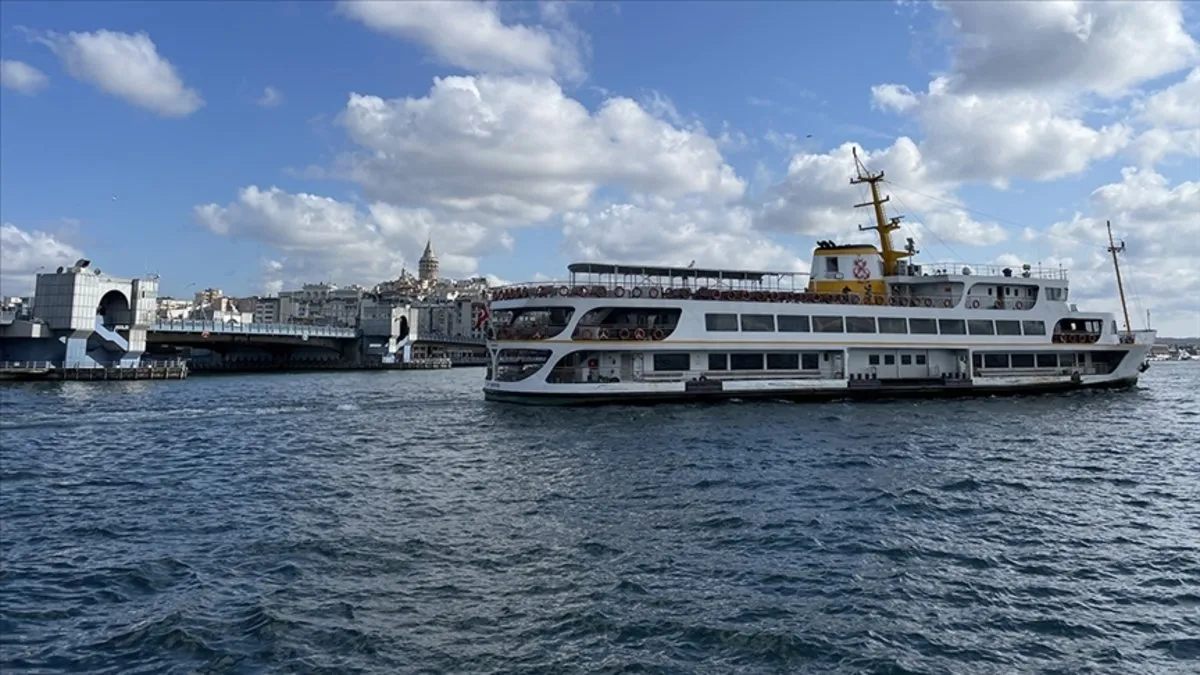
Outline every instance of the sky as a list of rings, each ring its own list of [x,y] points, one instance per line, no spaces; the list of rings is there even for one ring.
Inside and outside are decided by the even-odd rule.
[[[0,294],[28,294],[36,272],[84,258],[117,277],[159,273],[162,293],[185,296],[209,286],[233,295],[268,293],[317,281],[371,285],[412,269],[430,238],[446,276],[486,275],[494,282],[560,278],[575,260],[807,271],[815,240],[864,241],[863,187],[850,185],[855,147],[871,169],[885,171],[889,215],[900,215],[923,260],[1067,267],[1074,301],[1087,310],[1120,310],[1104,222],[1128,245],[1121,262],[1135,329],[1149,323],[1163,335],[1200,335],[1200,4],[1175,2],[591,2],[316,2],[26,3],[7,0],[0,19]]]

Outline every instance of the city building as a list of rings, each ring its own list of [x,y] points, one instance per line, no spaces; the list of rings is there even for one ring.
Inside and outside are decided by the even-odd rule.
[[[330,283],[324,282],[317,284],[304,284],[300,290],[292,291],[280,291],[279,296],[279,317],[282,322],[308,323],[326,325],[356,326],[360,315],[360,304],[366,290],[357,284],[342,288]]]
[[[281,323],[280,307],[281,303],[280,298],[276,297],[255,298],[252,319],[254,323]]]

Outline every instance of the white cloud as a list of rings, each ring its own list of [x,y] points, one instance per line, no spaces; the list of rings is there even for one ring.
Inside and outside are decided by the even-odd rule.
[[[917,119],[925,133],[919,147],[933,171],[946,181],[985,182],[1004,188],[1014,179],[1048,181],[1081,173],[1095,161],[1113,157],[1124,149],[1149,164],[1190,146],[1189,133],[1139,132],[1133,119],[1094,127],[1084,119],[1090,97],[1121,98],[1146,83],[1184,68],[1200,60],[1200,47],[1184,28],[1179,2],[965,2],[935,4],[949,20],[953,44],[951,71],[932,79],[923,93],[916,93],[902,84],[882,84],[872,88],[873,105]],[[1140,121],[1161,124],[1191,120],[1200,110],[1200,106],[1187,106],[1195,97],[1190,80],[1146,99]]]
[[[1,60],[0,65],[0,86],[6,87],[23,94],[32,95],[44,89],[48,82],[47,76],[36,68],[24,62],[12,60]]]
[[[956,38],[950,79],[952,91],[987,94],[995,93],[1059,97],[1091,92],[1110,98],[1124,95],[1142,83],[1176,71],[1195,63],[1200,56],[1200,47],[1185,29],[1180,2],[1071,2],[939,2],[935,5],[949,17]]]
[[[1200,127],[1200,66],[1191,71],[1185,79],[1149,96],[1141,106],[1140,117],[1154,126],[1173,128],[1193,128]]]
[[[1151,310],[1153,319],[1161,334],[1194,336],[1200,334],[1200,278],[1195,272],[1195,261],[1200,251],[1200,181],[1181,182],[1173,186],[1160,173],[1130,167],[1122,170],[1122,181],[1101,186],[1089,198],[1089,215],[1077,213],[1070,220],[1057,222],[1038,236],[1055,256],[1070,258],[1077,262],[1072,268],[1072,292],[1082,305],[1119,313],[1119,302],[1111,259],[1105,251],[1108,244],[1106,221],[1111,221],[1115,237],[1125,240],[1127,251],[1122,255],[1121,262],[1135,328],[1141,325],[1145,308]]]
[[[899,112],[904,112],[916,106],[919,102],[916,96],[906,85],[884,84],[872,87],[872,99],[874,103],[883,108]]]
[[[563,5],[543,7],[542,18],[549,25],[531,26],[504,23],[500,16],[501,4],[497,2],[463,2],[451,0],[407,0],[392,2],[381,0],[355,0],[338,3],[339,11],[377,31],[417,42],[429,48],[440,62],[475,72],[508,74],[523,73],[561,77],[574,81],[582,80],[585,74],[582,53],[586,48],[586,40],[569,22]]]
[[[0,295],[18,295],[32,292],[35,276],[39,271],[52,272],[56,266],[73,264],[77,259],[84,257],[81,251],[51,234],[39,231],[25,231],[10,223],[3,223],[0,227]]]
[[[283,102],[283,95],[281,91],[271,86],[267,86],[260,97],[256,101],[257,105],[266,108],[271,108],[276,107]]]
[[[917,95],[907,91],[898,94],[899,85],[883,85],[873,90],[876,102],[882,106],[915,114],[926,133],[920,147],[934,171],[945,180],[988,182],[1003,188],[1013,178],[1051,180],[1079,173],[1095,160],[1112,157],[1129,143],[1131,130],[1121,123],[1096,129],[1089,126],[1080,119],[1064,113],[1048,99],[1023,93],[982,95],[951,93],[946,79],[931,81],[928,92]]]
[[[271,246],[281,254],[278,260],[269,261],[268,280],[295,283],[316,278],[369,284],[397,276],[405,266],[414,270],[427,238],[433,237],[443,272],[454,277],[476,273],[478,255],[486,250],[512,246],[511,239],[504,233],[463,221],[438,221],[430,211],[422,209],[405,209],[382,203],[373,203],[364,211],[351,204],[312,194],[292,194],[275,187],[264,190],[253,185],[240,190],[236,201],[224,206],[213,203],[196,206],[194,210],[197,221],[216,234],[252,240]]]
[[[34,37],[57,54],[70,74],[74,77],[92,84],[101,90],[165,117],[182,117],[192,114],[205,103],[197,91],[186,86],[173,65],[158,53],[157,47],[148,34],[141,32],[133,34],[104,30],[91,32],[72,32],[65,35],[50,32]]]
[[[767,191],[757,215],[758,226],[765,229],[841,239],[845,241],[873,241],[876,235],[859,233],[858,224],[873,224],[874,215],[864,210],[854,211],[852,206],[869,200],[869,190],[863,185],[850,185],[848,178],[854,174],[853,143],[846,143],[828,153],[799,153],[793,157],[784,180]],[[981,223],[973,219],[953,195],[954,182],[938,180],[932,173],[920,149],[911,139],[902,136],[888,149],[858,154],[871,171],[884,171],[886,180],[895,184],[884,187],[893,201],[888,207],[920,222],[906,224],[904,234],[919,242],[927,240],[972,245],[994,244],[1006,238],[1005,229],[993,223]]]
[[[607,205],[588,212],[572,212],[563,217],[566,250],[573,258],[601,262],[687,266],[694,261],[696,266],[741,269],[765,269],[779,271],[807,271],[807,264],[781,245],[770,240],[753,228],[751,211],[745,207],[716,205],[693,199],[679,202],[668,200],[644,200],[641,204],[623,203]]]
[[[716,141],[701,129],[681,129],[651,114],[631,98],[609,98],[594,114],[550,80],[493,76],[439,78],[425,98],[385,99],[353,93],[340,119],[352,139],[367,151],[343,159],[343,172],[363,185],[371,198],[398,204],[421,204],[463,214],[484,222],[515,224],[543,221],[555,213],[584,208],[601,184],[674,198],[699,191],[730,200],[742,195],[746,185],[723,159]]]

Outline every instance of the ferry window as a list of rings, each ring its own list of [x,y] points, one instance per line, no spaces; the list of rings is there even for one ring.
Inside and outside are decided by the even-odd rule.
[[[510,382],[519,381],[529,377],[539,370],[546,362],[553,353],[549,350],[504,349],[500,351],[497,357],[497,365],[495,373],[495,380]]]
[[[708,370],[728,370],[728,361],[727,354],[719,353],[708,353]]]
[[[767,353],[766,358],[767,370],[798,370],[800,367],[800,355],[797,353]]]
[[[968,320],[968,325],[969,331],[971,335],[993,335],[995,332],[992,321],[988,320]]]
[[[903,334],[907,333],[907,329],[906,320],[902,318],[881,317],[878,319],[879,333],[886,333]]]
[[[653,361],[653,371],[685,371],[690,369],[690,355],[685,353],[655,353]]]
[[[777,317],[778,331],[783,332],[810,332],[809,316],[791,315],[780,315]]]
[[[1008,368],[1009,364],[1008,354],[996,354],[992,353],[983,355],[984,367],[989,368]]]
[[[846,317],[846,331],[849,333],[876,333],[875,317]]]
[[[885,354],[884,357],[884,365],[895,365],[895,354]]]
[[[759,353],[730,353],[730,370],[763,370],[763,354]]]
[[[1048,354],[1036,354],[1036,367],[1041,368],[1053,368],[1057,367],[1057,355],[1052,353]]]
[[[935,319],[909,319],[910,332],[914,334],[937,334],[937,325]]]
[[[706,330],[711,331],[738,331],[738,316],[735,314],[705,314],[706,326]]]
[[[1024,335],[1046,335],[1045,323],[1042,321],[1021,321]]]
[[[911,365],[912,356],[908,354],[902,354],[901,357],[901,362],[900,360],[901,365]]]
[[[1033,368],[1035,364],[1035,358],[1033,354],[1027,353],[1015,353],[1010,355],[1011,365],[1014,368]]]
[[[1021,335],[1021,327],[1020,322],[1009,320],[997,320],[995,323],[996,335],[1016,336]]]
[[[950,319],[946,320],[938,320],[941,335],[962,335],[966,333],[964,322],[963,320],[957,320]]]
[[[764,314],[743,314],[741,317],[741,329],[744,331],[755,331],[759,332],[774,331],[775,329],[774,315]]]
[[[974,353],[972,361],[973,367],[977,369],[982,367],[982,356],[978,353]]]
[[[801,368],[805,370],[815,370],[819,368],[819,359],[817,353],[803,353],[801,356]]]
[[[838,258],[836,257],[826,257],[826,273],[836,273],[839,271]]]
[[[992,295],[993,293],[993,288],[989,287],[987,288],[988,294],[988,295]]]
[[[868,357],[868,365],[876,366],[880,364],[880,356],[877,354],[870,354]]]
[[[843,324],[842,317],[838,316],[812,316],[813,332],[839,333],[843,331]]]
[[[915,365],[926,365],[926,354],[919,354],[915,355]]]

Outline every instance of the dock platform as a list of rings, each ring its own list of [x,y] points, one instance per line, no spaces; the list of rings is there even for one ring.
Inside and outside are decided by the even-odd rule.
[[[0,362],[0,380],[17,381],[31,381],[44,380],[67,381],[120,380],[154,380],[185,379],[188,375],[187,363],[181,361],[155,362],[130,366],[85,367],[65,366],[44,361],[27,361],[25,362]]]

